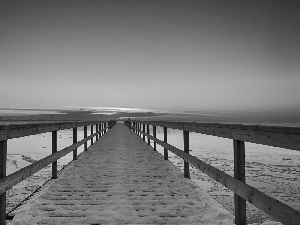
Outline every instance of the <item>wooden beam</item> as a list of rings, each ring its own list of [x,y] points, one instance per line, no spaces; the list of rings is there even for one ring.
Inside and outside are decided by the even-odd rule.
[[[52,154],[56,153],[57,151],[57,131],[53,131],[52,134]],[[57,161],[53,161],[55,162],[52,162],[52,176],[51,178],[53,179],[57,179]]]
[[[5,140],[27,136],[38,134],[55,131],[76,128],[74,127],[86,126],[98,123],[97,121],[92,121],[88,122],[63,122],[55,123],[51,122],[47,123],[29,124],[6,125],[0,125],[0,141]]]
[[[87,126],[84,126],[84,138],[87,138]],[[87,142],[85,142],[84,145],[84,151],[87,151]]]
[[[5,179],[6,175],[7,157],[7,141],[5,140],[1,141],[0,142],[0,179]],[[4,192],[0,194],[0,225],[5,225],[6,223],[6,193],[4,190]]]
[[[150,134],[150,126],[148,123],[147,128],[147,134],[146,135],[147,137],[148,143],[149,146],[150,144],[150,140],[149,136],[147,136],[147,135],[151,135]]]
[[[145,133],[145,124],[143,124],[143,132]],[[145,141],[145,135],[144,133],[143,136],[143,141]]]
[[[167,143],[167,127],[165,127],[163,128],[164,132],[164,142]],[[168,160],[168,149],[164,147],[164,159],[167,160]]]
[[[242,182],[245,182],[245,144],[243,141],[233,140],[234,150],[234,177]],[[234,194],[235,210],[235,223],[238,225],[246,225],[246,203],[245,199],[242,198],[236,194]]]
[[[96,124],[96,132],[98,132],[99,131],[98,124]],[[98,134],[96,137],[96,141],[98,141]]]
[[[246,125],[236,124],[229,124],[207,123],[178,122],[147,121],[141,121],[146,124],[154,126],[161,126],[170,128],[183,130],[215,136],[237,140],[277,147],[285,148],[293,150],[300,150],[300,128],[294,127],[263,126]]]
[[[187,131],[183,131],[184,148],[184,152],[188,154],[189,154],[189,132]],[[184,161],[184,177],[186,178],[190,178],[189,163],[186,161]]]
[[[156,126],[153,126],[153,135],[156,139]],[[153,145],[154,151],[158,150],[156,148],[156,142],[154,141]]]
[[[91,136],[93,133],[93,125],[91,125]],[[93,145],[93,138],[91,138],[91,145]]]
[[[77,128],[73,128],[73,144],[77,143]],[[73,150],[73,160],[77,160],[77,148]]]
[[[284,224],[291,225],[299,225],[300,219],[300,212],[289,206],[273,198],[254,188],[239,180],[216,168],[195,157],[188,154],[183,151],[156,138],[150,135],[146,135],[151,139],[183,159],[188,162],[192,165],[223,185],[247,201],[263,211],[275,219],[279,221]]]
[[[94,134],[72,145],[54,153],[44,158],[25,167],[5,177],[0,179],[0,194],[1,194],[13,187],[15,185],[24,180],[36,172],[45,167],[74,150],[90,140],[90,139],[94,137],[98,134],[94,132]]]

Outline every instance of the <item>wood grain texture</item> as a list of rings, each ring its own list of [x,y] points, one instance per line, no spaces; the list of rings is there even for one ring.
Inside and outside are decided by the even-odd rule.
[[[226,138],[260,144],[271,146],[284,148],[294,150],[300,150],[300,128],[294,127],[265,126],[250,125],[234,124],[212,123],[203,123],[181,122],[173,122],[151,121],[138,121],[140,122],[154,126],[169,127],[167,128],[177,129],[204,134]]]
[[[79,147],[83,144],[86,143],[101,132],[101,131],[98,132],[93,134],[72,145],[54,153],[50,155],[19,170],[7,176],[0,179],[0,194],[4,193],[15,185],[22,181],[41,169],[52,163],[56,161],[60,158],[73,151]]]
[[[48,123],[29,124],[9,125],[0,125],[0,141],[15,138],[33,135],[43,133],[61,130],[84,126],[92,125],[100,122],[98,121],[91,121],[87,122],[70,122]]]
[[[232,191],[236,194],[277,220],[284,224],[291,225],[300,225],[300,212],[289,206],[271,197],[239,180],[216,168],[195,157],[190,155],[179,149],[156,138],[152,136],[145,133],[146,136],[155,142],[166,148],[178,156],[206,174],[226,187]]]

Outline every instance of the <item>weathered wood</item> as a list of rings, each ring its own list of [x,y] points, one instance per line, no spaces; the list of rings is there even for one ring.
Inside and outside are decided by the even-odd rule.
[[[166,148],[192,165],[220,183],[244,199],[263,211],[275,219],[285,224],[292,225],[299,225],[300,219],[300,212],[289,206],[265,194],[241,181],[210,165],[200,160],[195,157],[188,154],[183,151],[152,136],[146,134],[150,139],[156,142],[162,146]]]
[[[296,127],[289,127],[267,126],[248,125],[236,124],[207,123],[178,122],[172,122],[150,121],[141,121],[146,124],[154,126],[161,126],[170,128],[183,130],[221,137],[226,138],[243,141],[254,143],[267,145],[277,147],[285,148],[293,150],[300,150],[300,128]]]
[[[27,136],[43,133],[61,130],[67,129],[71,129],[75,127],[86,126],[97,123],[99,122],[94,121],[91,121],[87,122],[63,122],[55,123],[51,122],[47,123],[29,124],[6,125],[0,125],[0,141],[5,140]]]
[[[19,170],[9,175],[4,178],[0,179],[0,194],[1,194],[8,190],[23,180],[27,178],[36,172],[52,163],[62,157],[89,141],[89,140],[97,135],[97,133],[94,133],[94,134],[72,145],[54,153],[50,155]]]
[[[73,144],[77,143],[77,128],[73,128]],[[77,148],[73,150],[73,160],[77,160]]]
[[[156,139],[156,126],[153,126],[153,135]],[[154,141],[153,145],[154,151],[158,150],[156,148],[156,142]]]
[[[101,130],[100,135],[100,139],[102,136],[102,134],[103,130],[102,132],[103,128],[103,124],[101,122],[100,124],[100,132]]]
[[[150,140],[149,136],[147,136],[147,135],[151,135],[150,134],[150,126],[148,123],[147,128],[147,134],[146,135],[147,137],[148,143],[149,146],[150,144]]]
[[[143,132],[145,133],[145,124],[143,124]],[[144,133],[143,136],[143,141],[145,141],[145,135]]]
[[[91,125],[91,136],[93,133],[93,125]],[[93,145],[93,138],[91,138],[91,145]]]
[[[52,134],[52,154],[56,153],[57,151],[57,131],[53,131]],[[50,178],[54,179],[57,179],[57,161],[54,161],[52,164],[52,177]]]
[[[165,127],[163,128],[164,132],[164,142],[167,143],[167,127]],[[164,147],[164,159],[167,160],[168,160],[168,149]]]
[[[189,132],[187,131],[183,131],[184,148],[184,152],[188,154],[189,154]],[[184,177],[186,178],[190,178],[189,164],[188,162],[184,160]]]
[[[96,132],[98,132],[99,131],[98,124],[96,124]],[[96,137],[96,141],[98,141],[98,134]]]
[[[245,144],[243,141],[233,140],[234,150],[234,177],[242,182],[245,182]],[[246,225],[246,203],[245,199],[242,198],[236,194],[234,194],[235,210],[235,223],[238,225]]]
[[[0,142],[0,179],[5,179],[6,175],[7,154],[7,141],[5,140],[1,141]],[[5,225],[6,223],[6,192],[2,192],[0,195],[0,225]]]
[[[87,126],[84,126],[84,138],[87,138]],[[87,142],[85,142],[84,145],[84,151],[87,151]]]

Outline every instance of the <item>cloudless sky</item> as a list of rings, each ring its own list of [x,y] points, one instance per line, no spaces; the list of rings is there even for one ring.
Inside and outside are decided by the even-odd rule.
[[[267,111],[300,110],[300,5],[297,1],[257,0],[246,1],[234,0],[138,0],[134,1],[130,0],[29,0],[23,1],[10,0],[0,2],[0,107],[33,107],[31,108],[73,106],[126,107],[181,110],[226,111]]]

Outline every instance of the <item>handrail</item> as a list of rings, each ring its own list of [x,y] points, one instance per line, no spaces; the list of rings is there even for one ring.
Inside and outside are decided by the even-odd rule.
[[[68,122],[52,123],[32,124],[10,125],[1,125],[0,128],[0,225],[4,225],[6,217],[6,191],[27,178],[36,172],[52,163],[52,179],[57,178],[57,160],[60,158],[73,151],[73,160],[77,160],[77,148],[84,144],[85,146],[84,150],[87,151],[87,142],[91,139],[91,146],[93,143],[93,139],[96,135],[96,140],[104,135],[111,127],[115,125],[116,121],[90,121],[88,122]],[[52,154],[19,170],[7,176],[6,175],[7,147],[7,140],[14,138],[32,135],[43,133],[52,131]],[[57,130],[70,129],[73,128],[73,144],[57,152]],[[81,141],[77,142],[77,127],[80,127],[84,125],[84,137]],[[91,135],[87,137],[87,126],[91,124]],[[96,125],[96,132],[93,134],[93,125]]]
[[[159,144],[166,149],[172,152],[184,160],[185,164],[189,163],[226,187],[235,193],[235,223],[241,225],[246,224],[246,207],[245,200],[252,204],[283,224],[296,225],[300,224],[300,211],[297,210],[269,196],[245,183],[245,166],[244,141],[251,139],[255,143],[264,143],[268,142],[270,145],[277,146],[280,140],[275,141],[273,134],[277,137],[282,137],[286,140],[280,145],[285,146],[292,146],[287,143],[287,139],[291,138],[292,145],[295,146],[300,135],[300,128],[294,128],[268,127],[262,126],[242,125],[207,123],[203,124],[199,123],[171,122],[150,121],[131,120],[124,123],[139,135],[147,136],[149,145],[149,139]],[[222,137],[226,136],[234,140],[235,160],[235,178],[195,157],[190,155],[188,151],[183,151],[167,143],[156,138],[156,134],[150,136],[149,127],[151,124],[153,127],[160,126],[164,127],[164,140],[166,140],[167,128],[179,129],[185,132],[191,131]],[[185,177],[189,177],[188,169],[185,165],[184,172]],[[147,133],[144,125],[141,130],[141,124],[147,124]],[[188,147],[188,142],[184,141],[185,149]],[[270,140],[266,142],[266,136]],[[164,153],[164,159],[168,158]],[[257,135],[262,134],[262,138]],[[241,140],[235,140],[237,137]],[[262,132],[267,133],[263,135]],[[256,142],[255,137],[258,139]]]
[[[186,122],[176,122],[154,121],[149,121],[129,120],[132,122],[143,123],[148,125],[165,127],[193,132],[226,138],[242,141],[244,141],[271,146],[285,148],[300,151],[300,127],[294,127],[253,125],[234,124],[216,123],[208,123]]]

